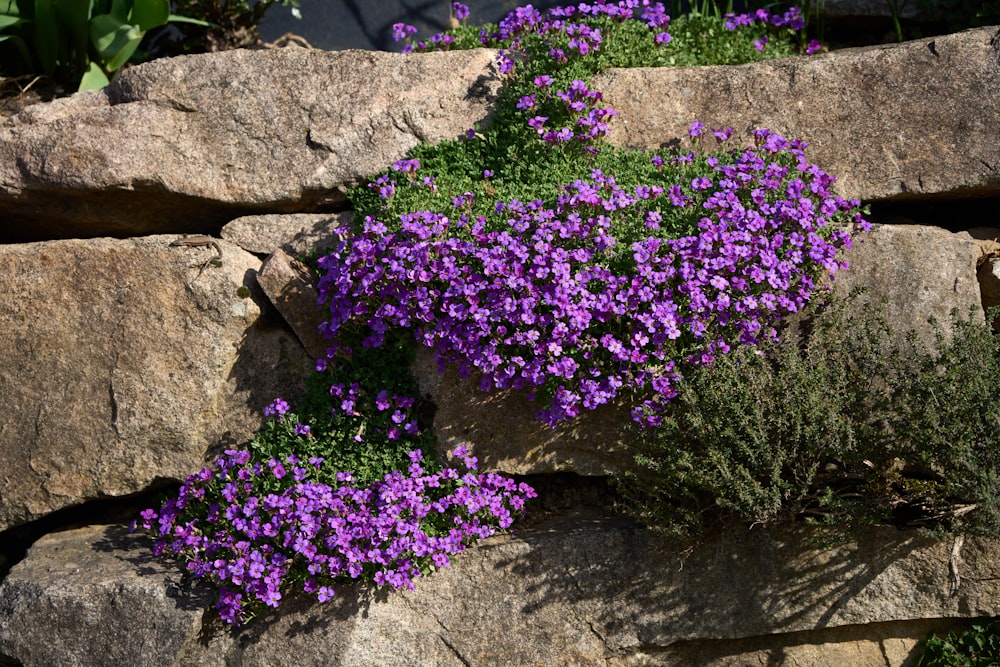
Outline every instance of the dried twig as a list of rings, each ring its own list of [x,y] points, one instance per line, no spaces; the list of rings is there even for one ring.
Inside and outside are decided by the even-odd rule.
[[[287,32],[276,39],[272,42],[262,42],[260,47],[269,49],[286,47],[291,44],[308,49],[315,48],[303,37],[293,33]]]

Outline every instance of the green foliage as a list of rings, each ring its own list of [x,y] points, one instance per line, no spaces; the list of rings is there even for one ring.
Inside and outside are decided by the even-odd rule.
[[[137,50],[145,32],[171,22],[192,20],[171,14],[168,0],[0,0],[0,50],[4,57],[3,74],[33,73],[45,75],[64,85],[86,90],[103,87],[123,66],[137,55]]]
[[[785,332],[782,341],[766,349],[744,348],[717,359],[714,367],[687,376],[673,411],[660,429],[639,431],[636,458],[640,470],[618,479],[625,509],[653,527],[677,534],[695,532],[719,514],[759,522],[798,517],[839,524],[883,522],[975,533],[995,531],[1000,525],[1000,490],[995,443],[1000,442],[1000,412],[991,383],[1000,371],[1000,340],[984,326],[955,319],[952,340],[940,336],[937,351],[923,351],[912,337],[904,345],[873,307],[849,309],[846,300],[834,299]]]
[[[358,342],[349,358],[340,359],[327,370],[309,376],[307,393],[296,412],[284,415],[283,419],[268,420],[249,446],[255,460],[264,461],[274,458],[283,461],[291,454],[305,461],[313,457],[322,457],[325,461],[317,481],[336,486],[340,485],[332,475],[339,471],[350,471],[359,484],[366,485],[379,480],[390,470],[406,470],[410,463],[407,453],[413,449],[434,452],[434,439],[428,423],[423,424],[420,434],[391,439],[387,436],[391,414],[370,405],[359,405],[354,415],[338,409],[331,413],[332,401],[330,391],[331,385],[357,383],[363,395],[375,397],[381,389],[397,395],[414,396],[419,394],[415,381],[408,371],[413,352],[412,341],[398,338],[381,348],[367,349]],[[312,427],[309,435],[295,434],[295,428],[300,423]],[[424,468],[435,473],[437,464],[427,459]],[[418,403],[417,412],[426,407]]]
[[[954,335],[950,341],[939,335],[937,344],[940,352],[920,358],[912,382],[898,398],[896,407],[905,418],[896,430],[899,441],[912,443],[915,463],[938,471],[942,485],[948,495],[976,505],[976,520],[968,526],[976,532],[994,534],[1000,529],[1000,438],[1000,403],[996,395],[996,380],[1000,375],[1000,337],[992,333],[989,326],[956,319],[953,325]],[[992,322],[999,312],[992,308],[985,321]]]
[[[983,667],[1000,664],[1000,625],[996,620],[974,624],[972,628],[959,635],[951,631],[942,639],[933,634],[926,642],[923,652],[914,667]]]

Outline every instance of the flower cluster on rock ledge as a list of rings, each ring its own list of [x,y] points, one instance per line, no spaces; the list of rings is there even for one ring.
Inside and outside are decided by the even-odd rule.
[[[408,471],[387,473],[382,481],[370,486],[358,486],[350,472],[337,473],[338,487],[314,480],[323,458],[254,461],[247,450],[229,450],[212,465],[189,477],[175,498],[168,500],[159,511],[146,509],[138,524],[159,536],[153,553],[169,553],[184,560],[193,576],[206,579],[220,588],[216,607],[223,620],[236,625],[248,621],[248,611],[262,605],[276,608],[292,582],[324,603],[335,595],[335,582],[360,579],[395,588],[414,588],[414,578],[450,564],[450,558],[472,543],[509,527],[535,493],[529,486],[494,473],[476,473],[477,460],[460,447],[452,453],[463,461],[466,471],[448,467],[432,474],[424,470],[421,451],[411,451]],[[280,491],[261,492],[275,483]]]
[[[590,18],[624,25],[639,11],[657,49],[672,43],[662,3],[598,1],[541,13],[529,6],[514,11],[493,31],[483,30],[478,42],[499,48],[498,67],[513,95],[504,126],[483,131],[535,146],[575,173],[548,197],[492,197],[492,178],[501,187],[505,155],[479,164],[488,137],[471,128],[465,139],[477,184],[453,190],[454,182],[410,154],[362,189],[382,204],[319,262],[321,302],[330,312],[321,330],[331,341],[327,358],[317,361],[317,371],[341,367],[362,349],[379,348],[405,331],[417,343],[433,348],[441,365],[454,364],[484,390],[518,389],[540,399],[539,419],[553,425],[612,402],[628,402],[635,422],[654,429],[683,385],[684,374],[711,367],[719,355],[775,337],[782,318],[799,310],[843,263],[838,255],[866,225],[856,202],[832,193],[834,178],[804,158],[806,144],[761,128],[752,146],[729,148],[732,130],[692,123],[688,133],[693,144],[714,136],[716,153],[650,154],[644,157],[645,181],[628,180],[597,162],[617,114],[585,80],[567,75],[573,63],[589,58],[613,40],[613,28],[589,25]],[[176,498],[143,512],[138,524],[157,535],[156,552],[183,560],[191,573],[219,587],[218,612],[228,623],[241,624],[295,589],[329,601],[338,582],[362,581],[395,588],[413,588],[415,578],[444,566],[471,543],[509,527],[535,493],[531,487],[494,473],[476,473],[476,458],[457,448],[466,470],[443,467],[413,448],[406,472],[388,470],[374,483],[360,483],[350,470],[328,470],[327,455],[260,457],[249,450],[228,450],[211,465],[187,479]],[[368,424],[397,446],[420,436],[414,397],[341,377],[329,385],[330,415],[367,419],[341,442],[366,444]],[[320,428],[291,418],[289,403],[277,398],[264,412],[291,442],[315,442]],[[734,31],[753,24],[797,30],[802,13],[728,16],[725,27]],[[406,50],[448,49],[455,38],[443,33]],[[531,57],[544,59],[548,71],[531,71],[524,47],[531,42]],[[405,208],[416,192],[441,205]],[[398,23],[396,39],[412,39],[416,29]],[[464,22],[469,9],[454,2],[454,18]],[[765,37],[746,52],[764,51]]]

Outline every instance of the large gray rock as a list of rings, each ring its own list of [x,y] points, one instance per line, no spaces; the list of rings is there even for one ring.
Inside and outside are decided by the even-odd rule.
[[[30,108],[0,125],[0,239],[35,239],[58,236],[137,235],[167,231],[209,230],[241,214],[324,210],[344,201],[343,190],[387,167],[419,143],[455,138],[487,117],[500,83],[492,68],[494,51],[481,50],[408,56],[388,53],[278,49],[261,51],[240,50],[156,60],[123,72],[109,88]]]
[[[129,665],[133,667],[170,665],[185,641],[198,634],[212,594],[186,584],[177,565],[152,556],[152,539],[129,535],[119,526],[93,526],[45,536],[30,552],[28,559],[17,565],[0,586],[0,655],[14,656],[24,667],[37,666]]]
[[[631,456],[625,451],[631,438],[628,411],[605,405],[553,430],[532,418],[539,408],[516,391],[485,393],[478,390],[476,381],[462,380],[453,368],[441,375],[431,353],[421,349],[412,368],[422,391],[437,405],[433,427],[442,453],[465,444],[485,468],[515,474],[531,474],[568,471],[586,475],[599,475],[631,466]],[[952,233],[936,227],[912,225],[876,225],[870,233],[862,234],[845,256],[851,268],[837,273],[834,285],[839,294],[849,294],[856,286],[868,289],[857,303],[872,302],[883,305],[887,320],[902,340],[909,331],[916,331],[920,340],[930,346],[935,336],[932,320],[948,331],[954,309],[965,320],[971,310],[976,321],[983,321],[982,299],[976,273],[979,248],[968,233]]]
[[[719,660],[724,647],[753,656],[812,655],[805,664],[835,666],[850,664],[902,664],[932,620],[996,615],[1000,589],[1000,542],[968,538],[955,559],[953,545],[886,528],[868,529],[840,546],[823,547],[824,532],[806,528],[734,528],[691,544],[666,541],[623,520],[583,511],[507,536],[493,538],[459,556],[450,567],[417,581],[416,591],[381,595],[358,586],[341,586],[334,600],[321,606],[303,598],[283,600],[280,612],[263,616],[234,636],[207,622],[198,635],[192,608],[203,598],[165,597],[168,580],[149,563],[141,545],[106,539],[113,551],[94,543],[94,528],[42,538],[0,587],[0,650],[28,666],[53,664],[293,665],[521,665],[662,664],[665,656],[713,658],[665,664],[748,664]],[[173,619],[168,627],[178,630],[147,658],[127,641],[106,635],[139,635],[160,618]],[[65,647],[67,659],[53,662],[51,650]],[[818,644],[839,643],[825,651]]]
[[[941,193],[982,194],[1000,192],[1000,58],[997,26],[888,46],[839,51],[820,56],[787,58],[731,67],[645,68],[610,70],[595,77],[593,87],[602,91],[605,102],[620,114],[609,139],[624,146],[654,149],[680,141],[684,146],[691,121],[702,121],[709,127],[733,127],[738,145],[752,145],[752,132],[760,127],[809,142],[808,157],[837,178],[840,194],[868,200]]]
[[[201,247],[169,247],[176,236],[155,236],[129,240],[95,239],[0,246],[0,369],[0,395],[5,399],[0,417],[0,530],[89,499],[135,493],[161,478],[181,479],[202,467],[208,448],[245,442],[260,425],[262,408],[279,395],[289,400],[301,393],[311,362],[295,338],[270,310],[263,313],[249,291],[261,261],[229,243],[218,241],[224,253],[221,266],[203,265],[216,251]]]

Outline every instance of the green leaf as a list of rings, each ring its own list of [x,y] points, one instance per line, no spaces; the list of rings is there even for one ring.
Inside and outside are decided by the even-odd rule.
[[[132,5],[131,0],[112,0],[112,4],[109,13],[112,16],[118,19],[121,23],[129,22],[129,16]]]
[[[142,33],[137,26],[119,21],[109,14],[102,14],[92,18],[90,24],[91,37],[96,48],[102,59],[106,70],[112,72],[118,69],[127,62],[138,46],[141,40]]]
[[[62,32],[60,48],[60,63],[76,75],[85,70],[89,62],[88,47],[89,22],[91,1],[87,0],[55,0],[53,7],[56,20]]]
[[[172,14],[168,18],[168,22],[185,23],[206,27],[215,25],[206,21],[178,15]]]
[[[60,38],[59,29],[57,24],[52,0],[35,0],[34,6],[35,12],[35,49],[43,72],[50,76],[54,74],[56,68]]]
[[[133,23],[138,25],[139,29],[144,32],[149,30],[166,24],[170,17],[170,4],[168,0],[135,0],[131,18]]]
[[[92,90],[102,88],[109,84],[109,80],[103,70],[96,63],[91,62],[88,67],[81,80],[78,91]]]
[[[16,17],[22,15],[16,0],[0,0],[0,7],[4,7],[0,10],[0,14]]]

